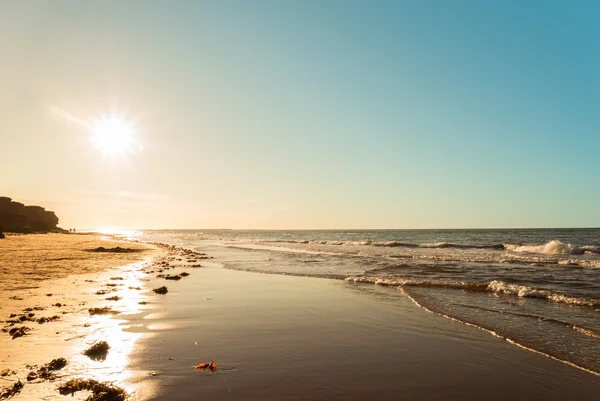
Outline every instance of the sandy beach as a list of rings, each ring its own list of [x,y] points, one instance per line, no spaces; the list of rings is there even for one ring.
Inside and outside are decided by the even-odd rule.
[[[195,400],[200,395],[218,400],[374,399],[445,400],[473,399],[502,400],[509,398],[559,400],[568,399],[595,400],[600,392],[600,378],[565,364],[519,348],[486,332],[422,311],[407,298],[399,303],[388,288],[336,280],[257,274],[223,269],[206,256],[170,248],[148,249],[145,245],[106,241],[98,237],[86,237],[83,244],[78,236],[21,236],[20,249],[35,254],[39,242],[71,244],[70,272],[77,272],[79,264],[95,271],[36,281],[38,288],[2,291],[2,320],[30,308],[45,308],[33,311],[35,318],[57,315],[60,319],[42,324],[32,321],[22,322],[33,329],[24,336],[13,339],[7,332],[0,335],[0,368],[11,372],[1,380],[3,389],[20,379],[25,385],[15,399],[63,399],[56,389],[72,378],[93,379],[123,388],[133,400]],[[28,382],[25,377],[45,363],[63,356],[68,362],[53,381],[37,379]],[[108,248],[117,246],[147,250],[126,254],[95,253],[78,260],[78,246],[87,250],[90,245]],[[100,340],[111,345],[104,360],[92,360],[81,353]],[[89,316],[91,308],[108,307],[119,314]],[[214,371],[192,367],[215,361]],[[75,399],[87,399],[88,391],[75,392]],[[168,287],[165,295],[153,293],[152,288]],[[3,268],[11,268],[5,257]]]
[[[89,307],[107,307],[121,314],[144,307],[138,304],[144,298],[140,280],[145,276],[140,271],[163,252],[155,247],[112,240],[99,235],[40,234],[36,235],[12,235],[0,241],[0,261],[3,289],[0,293],[0,313],[3,331],[0,336],[0,356],[1,386],[4,391],[18,381],[26,384],[16,397],[31,400],[61,398],[56,387],[70,378],[82,376],[108,380],[117,373],[123,379],[123,370],[127,363],[127,355],[136,339],[133,335],[123,336],[119,327],[120,321],[105,315],[90,316]],[[28,375],[56,358],[66,358],[68,365],[56,373],[57,380],[25,379]],[[81,353],[92,344],[110,338],[111,352],[101,366]],[[27,328],[23,336],[12,336],[9,330],[22,327]],[[98,248],[112,250],[117,252],[97,252]],[[119,300],[107,300],[111,297],[119,297]]]

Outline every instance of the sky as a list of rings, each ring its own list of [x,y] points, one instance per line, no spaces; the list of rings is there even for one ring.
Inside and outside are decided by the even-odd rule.
[[[0,194],[28,204],[38,204],[56,212],[63,228],[230,228],[234,229],[600,227],[600,3],[595,1],[438,1],[247,1],[0,1]],[[129,125],[136,143],[117,155],[95,145],[94,131],[102,118]]]

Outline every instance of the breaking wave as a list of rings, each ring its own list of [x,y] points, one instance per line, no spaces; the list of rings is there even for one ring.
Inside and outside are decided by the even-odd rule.
[[[351,276],[344,279],[349,282],[364,283],[393,287],[413,286],[424,287],[439,287],[479,292],[487,292],[497,294],[510,295],[525,298],[536,298],[564,304],[591,307],[600,307],[600,299],[591,299],[574,297],[568,296],[559,292],[522,285],[508,283],[498,280],[494,280],[488,283],[445,280],[418,280],[387,277]]]
[[[504,244],[504,249],[508,251],[515,252],[537,253],[548,254],[569,254],[578,255],[586,253],[586,252],[600,254],[600,246],[583,246],[579,247],[563,243],[557,240],[552,240],[545,244],[541,245],[533,245],[511,244]]]
[[[351,241],[329,240],[259,240],[256,242],[267,243],[313,244],[340,246],[363,246],[386,247],[413,248],[444,249],[452,248],[461,249],[484,249],[522,253],[557,254],[565,254],[580,255],[585,253],[600,254],[600,246],[595,245],[577,246],[564,243],[558,240],[552,240],[544,244],[536,245],[527,245],[516,243],[479,245],[481,244],[461,244],[449,242],[424,243],[420,244],[393,241]]]

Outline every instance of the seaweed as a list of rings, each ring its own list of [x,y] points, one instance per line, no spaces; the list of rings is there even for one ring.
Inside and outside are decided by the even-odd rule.
[[[15,327],[9,330],[9,335],[11,335],[13,340],[14,339],[23,336],[29,334],[27,333],[31,330],[29,327],[25,326],[20,326],[22,327]]]
[[[111,277],[110,280],[124,280],[123,277],[117,276],[119,277]]]
[[[185,277],[190,275],[191,274],[187,272],[183,272],[179,274],[181,277]]]
[[[179,275],[167,275],[163,277],[167,280],[180,280],[182,277]]]
[[[105,360],[107,355],[110,348],[109,344],[105,341],[99,341],[84,351],[83,354],[87,356],[93,360],[98,360],[102,361]]]
[[[155,293],[160,294],[166,294],[168,291],[167,287],[163,286],[160,287],[152,289]]]
[[[121,312],[117,311],[113,311],[110,307],[105,307],[101,308],[97,307],[93,307],[88,309],[90,316],[97,315],[114,314],[118,314]]]
[[[21,390],[23,387],[23,383],[19,380],[10,387],[3,389],[1,393],[0,394],[0,399],[4,399],[13,397],[18,394],[19,394]]]
[[[40,324],[43,324],[47,322],[52,322],[60,319],[61,318],[57,315],[55,315],[51,317],[42,317],[37,319],[36,322]]]
[[[99,247],[86,250],[89,252],[100,252],[105,253],[103,252],[114,253],[126,253],[139,252],[143,252],[144,250],[143,249],[125,248],[124,248],[117,246],[118,247],[111,248]]]
[[[106,300],[113,301],[117,301],[123,298],[120,297],[118,296],[114,296],[106,298]]]
[[[125,401],[129,395],[121,388],[110,383],[104,382],[99,382],[93,379],[73,379],[58,387],[60,395],[71,395],[78,391],[86,390],[93,393],[85,401]]]
[[[42,367],[42,370],[46,370],[51,371],[59,370],[63,368],[67,365],[67,361],[65,358],[61,357],[62,358],[58,358],[54,359],[50,362]]]

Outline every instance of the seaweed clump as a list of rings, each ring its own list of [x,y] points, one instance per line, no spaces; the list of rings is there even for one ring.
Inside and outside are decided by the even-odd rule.
[[[23,387],[23,383],[19,380],[10,387],[3,389],[1,393],[0,394],[0,399],[4,399],[12,397],[20,393],[20,392]]]
[[[101,360],[101,361],[105,360],[107,355],[110,348],[109,344],[105,341],[99,341],[84,351],[83,354],[87,356],[93,360]]]
[[[118,296],[114,296],[106,298],[106,300],[113,301],[117,301],[123,298],[120,297]]]
[[[90,316],[97,315],[113,314],[117,314],[121,312],[111,310],[111,308],[109,307],[105,307],[101,308],[97,307],[93,307],[88,309]]]
[[[152,289],[155,293],[160,294],[166,294],[168,291],[167,287],[163,286],[160,287]]]
[[[86,250],[89,252],[100,252],[119,253],[125,253],[140,252],[144,251],[141,249],[127,248],[123,248],[118,246],[117,247],[111,248],[99,247]]]
[[[42,324],[46,323],[47,322],[52,322],[60,319],[61,318],[57,315],[55,315],[51,317],[41,317],[36,320],[37,323]]]
[[[45,380],[54,380],[56,377],[53,371],[59,370],[63,368],[67,365],[67,361],[64,357],[54,359],[50,362],[42,366],[37,372],[38,377]]]
[[[9,335],[11,335],[13,340],[14,339],[23,336],[29,334],[27,333],[31,330],[29,327],[25,326],[20,326],[22,327],[15,327],[9,330]]]
[[[102,382],[92,379],[73,379],[58,387],[60,395],[71,395],[78,391],[89,391],[93,393],[85,401],[125,401],[129,395],[121,388],[110,383]]]

